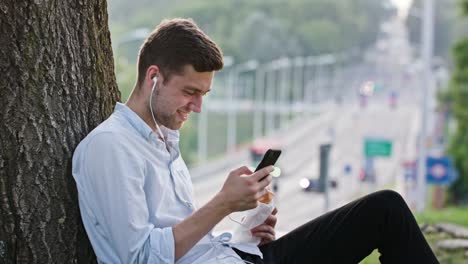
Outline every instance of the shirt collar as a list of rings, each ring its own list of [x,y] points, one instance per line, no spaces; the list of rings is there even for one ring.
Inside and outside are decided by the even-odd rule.
[[[148,140],[150,136],[154,132],[147,123],[131,109],[123,103],[117,102],[117,103],[114,109],[114,113],[122,115],[131,125],[135,129],[139,132],[141,136]],[[163,126],[160,126],[161,131],[167,141],[172,142],[178,142],[180,134],[178,130],[172,130]]]
[[[177,142],[179,141],[179,137],[180,135],[179,130],[173,130],[163,126],[160,126],[160,128],[166,140],[172,142]]]

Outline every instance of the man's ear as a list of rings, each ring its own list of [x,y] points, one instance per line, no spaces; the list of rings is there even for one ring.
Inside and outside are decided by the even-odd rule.
[[[146,78],[144,79],[152,79],[156,83],[161,73],[158,66],[156,65],[150,65],[147,70],[146,73]]]

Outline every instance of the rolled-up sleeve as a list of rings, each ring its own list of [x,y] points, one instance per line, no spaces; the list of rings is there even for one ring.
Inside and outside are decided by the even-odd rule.
[[[151,253],[149,258],[148,263],[175,263],[175,255],[174,257],[175,247],[165,247],[157,246],[155,247],[151,247]],[[150,244],[161,244],[174,245],[175,243],[172,228],[166,228],[162,229],[154,229],[150,237]]]
[[[82,154],[84,178],[89,191],[85,200],[96,218],[95,223],[96,229],[104,239],[107,249],[111,248],[122,263],[175,263],[175,245],[172,227],[162,228],[156,228],[149,220],[149,215],[144,188],[145,180],[145,161],[135,150],[135,146],[129,146],[124,143],[123,136],[116,133],[101,132],[90,139]]]

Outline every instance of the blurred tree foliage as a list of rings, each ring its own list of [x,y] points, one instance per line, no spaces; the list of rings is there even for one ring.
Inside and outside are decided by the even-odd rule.
[[[354,50],[362,51],[374,43],[379,31],[380,24],[396,11],[390,7],[389,1],[361,0],[348,1],[336,0],[249,0],[143,0],[132,1],[120,0],[109,0],[109,22],[115,55],[118,84],[122,92],[122,100],[126,100],[134,84],[136,72],[135,65],[138,49],[144,37],[164,18],[179,17],[190,17],[220,45],[225,55],[233,57],[235,64],[252,58],[262,62],[285,56],[313,55]],[[136,31],[143,28],[148,29],[146,34]]]
[[[460,176],[455,183],[450,188],[452,200],[457,203],[468,203],[468,38],[463,38],[456,43],[453,48],[454,68],[448,91],[440,97],[450,108],[456,121],[457,127],[455,132],[451,139],[449,151],[454,159],[456,167]],[[468,16],[468,0],[460,0],[460,8],[464,16]]]
[[[146,35],[164,18],[180,17],[191,18],[221,47],[225,56],[230,56],[238,63],[251,59],[263,62],[286,56],[313,55],[354,50],[362,51],[375,42],[380,28],[380,24],[396,11],[390,7],[389,1],[361,0],[346,1],[340,0],[185,0],[139,0],[135,1],[119,0],[108,0],[109,10],[109,24],[115,53],[117,81],[122,94],[122,100],[125,101],[130,93],[135,81],[136,69],[135,63],[138,49]],[[181,148],[188,163],[196,162],[196,119],[191,118],[181,130],[182,137]],[[143,28],[147,29],[146,34],[140,30]]]
[[[109,0],[110,25],[113,39],[118,42],[123,35],[139,27],[154,28],[163,18],[176,17],[190,17],[221,46],[225,54],[234,57],[237,63],[248,59],[269,60],[283,56],[310,55],[347,50],[351,48],[365,49],[375,41],[381,21],[385,20],[394,11],[382,3],[386,1],[364,0],[345,1],[339,0],[229,0],[222,1],[214,0],[175,0],[171,1],[151,0],[128,1],[124,0]]]
[[[435,18],[434,23],[434,55],[440,57],[446,61],[450,61],[450,48],[454,43],[458,39],[468,35],[468,22],[457,18],[460,16],[460,10],[457,5],[461,1],[457,0],[435,0],[434,3]],[[422,0],[413,0],[412,6],[410,8],[408,18],[406,22],[409,32],[410,41],[416,49],[416,52],[420,51],[422,18]]]

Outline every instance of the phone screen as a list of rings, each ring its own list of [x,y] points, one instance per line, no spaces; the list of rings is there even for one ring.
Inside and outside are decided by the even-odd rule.
[[[255,170],[255,172],[265,167],[272,165],[274,165],[278,159],[281,153],[281,150],[269,149],[265,154]]]

